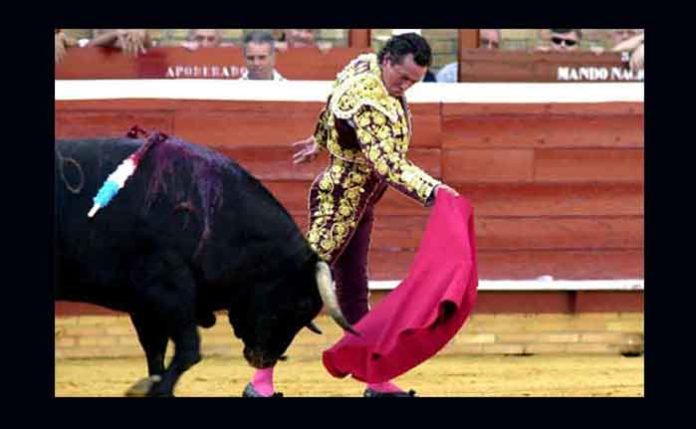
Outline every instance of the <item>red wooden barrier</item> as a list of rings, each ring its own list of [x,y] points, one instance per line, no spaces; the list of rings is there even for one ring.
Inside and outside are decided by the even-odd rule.
[[[472,201],[475,208],[480,274],[483,279],[525,279],[547,274],[562,279],[611,279],[643,277],[643,103],[494,104],[417,103],[412,106],[414,134],[410,158],[433,175],[454,186]],[[160,129],[199,144],[208,145],[231,157],[261,179],[305,230],[307,221],[307,193],[312,180],[325,166],[325,154],[314,164],[292,166],[290,142],[311,134],[322,102],[302,102],[136,100],[56,101],[55,131],[58,138],[121,136],[135,123],[147,129]],[[390,189],[377,209],[369,270],[373,280],[398,279],[405,275],[423,231],[429,210]],[[548,308],[560,309],[568,294],[548,298]],[[585,308],[600,308],[599,304],[590,302]]]
[[[181,47],[159,47],[149,49],[147,53],[135,58],[123,54],[120,50],[111,48],[69,48],[64,59],[55,69],[56,79],[124,79],[197,78],[238,79],[245,64],[242,47],[229,47],[207,48],[191,51]],[[461,82],[610,82],[643,80],[642,74],[629,72],[620,53],[604,53],[598,55],[590,52],[550,53],[476,49],[465,49],[460,52]],[[352,59],[360,53],[373,51],[365,42],[365,33],[356,38],[356,47],[336,47],[325,52],[313,47],[291,49],[277,53],[276,68],[285,77],[292,80],[333,80],[336,74]]]

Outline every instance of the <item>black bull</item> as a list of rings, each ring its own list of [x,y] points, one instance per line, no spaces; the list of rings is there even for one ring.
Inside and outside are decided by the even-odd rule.
[[[198,326],[209,327],[215,323],[214,311],[226,310],[235,335],[243,341],[245,359],[255,368],[273,366],[282,356],[300,329],[311,324],[324,303],[335,320],[346,329],[352,330],[339,311],[328,266],[320,261],[289,214],[261,183],[233,161],[209,149],[156,133],[136,171],[112,201],[92,218],[87,216],[99,188],[120,163],[143,145],[144,141],[130,138],[110,139],[56,140],[55,178],[57,282],[54,299],[86,302],[129,313],[146,356],[150,378],[136,384],[129,393],[156,396],[170,396],[180,375],[201,359]],[[168,338],[175,342],[174,355],[168,367],[163,366]]]

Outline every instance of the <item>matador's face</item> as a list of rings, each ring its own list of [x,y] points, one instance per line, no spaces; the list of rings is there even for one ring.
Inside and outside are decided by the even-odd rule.
[[[427,68],[419,65],[414,61],[413,54],[406,54],[400,63],[394,62],[386,55],[382,62],[382,80],[390,95],[397,97],[403,96],[406,90],[423,79],[427,71]]]

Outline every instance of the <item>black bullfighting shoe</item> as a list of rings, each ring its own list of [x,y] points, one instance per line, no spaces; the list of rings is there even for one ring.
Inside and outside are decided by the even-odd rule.
[[[268,397],[263,395],[262,395],[256,391],[252,384],[253,383],[248,383],[244,389],[242,397]],[[283,394],[279,392],[275,392],[269,397],[283,397]]]
[[[368,387],[364,390],[363,397],[416,397],[416,392],[412,389],[407,392],[380,392],[375,390]]]

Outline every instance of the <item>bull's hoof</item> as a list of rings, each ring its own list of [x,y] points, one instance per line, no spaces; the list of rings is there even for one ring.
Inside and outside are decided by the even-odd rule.
[[[142,397],[149,396],[151,390],[155,385],[161,381],[161,376],[157,375],[154,375],[149,377],[141,379],[132,386],[125,392],[125,396],[130,397]]]

